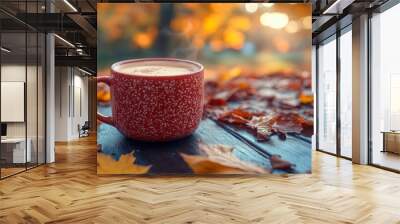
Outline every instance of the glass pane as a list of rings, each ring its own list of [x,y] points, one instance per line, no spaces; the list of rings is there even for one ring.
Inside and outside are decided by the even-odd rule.
[[[26,133],[25,110],[26,71],[26,32],[3,32],[1,35],[1,42],[2,48],[8,50],[1,50],[2,57],[1,66],[1,119],[3,130],[1,144],[2,177],[8,176],[21,171],[25,170],[26,161],[30,159],[30,151],[26,152]]]
[[[372,163],[393,169],[400,170],[400,108],[398,96],[400,95],[400,64],[398,58],[398,52],[400,52],[400,45],[397,43],[400,38],[400,33],[392,27],[398,27],[398,21],[400,21],[400,5],[397,5],[382,13],[376,15],[371,19],[372,25],[372,68],[371,93],[372,97],[371,101],[372,141]]]
[[[343,34],[340,38],[340,96],[340,109],[341,131],[341,147],[340,145],[341,155],[350,158],[352,157],[352,32],[350,31]]]
[[[38,39],[38,75],[37,79],[38,83],[38,144],[37,142],[38,150],[38,163],[41,164],[45,163],[45,55],[45,35],[39,32]]]
[[[29,168],[37,166],[38,161],[38,141],[37,137],[38,127],[38,76],[38,35],[36,30],[27,29],[27,78],[26,83],[27,89],[26,100],[27,108],[26,106],[27,116],[27,143],[28,145],[27,150],[31,152],[30,155],[30,159],[28,159],[27,167]],[[27,1],[26,13],[37,13],[39,10],[37,1]],[[30,20],[37,20],[31,22],[35,23],[39,21],[37,21],[38,16],[33,16]]]
[[[335,39],[323,45],[320,45],[318,49],[318,111],[318,126],[319,130],[318,137],[318,149],[332,153],[336,153],[336,43]]]
[[[316,99],[316,80],[317,70],[316,72],[317,66],[317,56],[316,47],[314,44],[312,47],[312,88],[314,99]],[[314,122],[314,133],[312,137],[312,150],[316,150],[316,129],[317,131],[316,124],[318,122]],[[314,101],[313,110],[314,108],[313,114],[317,114],[316,111],[316,103],[318,103]]]
[[[38,61],[38,48],[37,50],[38,41],[37,32],[28,32],[27,35],[27,60],[27,78],[26,82],[27,90],[26,98],[27,108],[27,141],[28,145],[27,150],[31,152],[27,154],[30,156],[27,163],[28,168],[33,167],[37,165],[38,156],[37,152],[38,146],[37,148],[38,142],[37,144],[38,121],[37,117],[38,113],[37,100],[38,97],[37,92],[38,89],[37,84],[37,77],[38,69],[37,65]]]

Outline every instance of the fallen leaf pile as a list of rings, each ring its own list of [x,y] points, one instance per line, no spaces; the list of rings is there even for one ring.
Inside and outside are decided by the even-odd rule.
[[[270,171],[256,165],[251,164],[241,160],[236,157],[233,153],[233,147],[224,145],[207,145],[200,143],[199,145],[200,155],[190,155],[183,153],[180,154],[185,161],[191,168],[195,174],[262,174],[269,173]]]
[[[285,140],[287,134],[297,134],[309,137],[313,134],[313,97],[311,89],[311,81],[309,76],[290,74],[274,74],[266,76],[240,76],[224,82],[210,81],[205,83],[206,104],[205,105],[205,117],[206,117],[247,130],[255,136],[258,141],[268,141],[272,135],[277,135],[281,140]]]

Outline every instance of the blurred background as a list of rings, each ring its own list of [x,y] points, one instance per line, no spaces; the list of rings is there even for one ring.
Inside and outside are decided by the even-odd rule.
[[[228,80],[240,75],[266,75],[278,72],[283,73],[299,74],[310,77],[311,53],[311,4],[265,3],[215,3],[205,4],[193,3],[165,4],[153,3],[117,4],[103,3],[98,5],[98,70],[100,74],[107,74],[110,66],[115,62],[126,59],[149,57],[174,57],[198,61],[206,67],[206,79],[213,79]]]

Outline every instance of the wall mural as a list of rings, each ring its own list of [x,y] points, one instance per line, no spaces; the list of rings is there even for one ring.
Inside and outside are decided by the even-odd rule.
[[[311,75],[311,4],[257,3],[98,3],[98,140],[97,170],[98,174],[200,175],[221,174],[264,174],[311,173],[311,137],[313,133],[313,97]]]

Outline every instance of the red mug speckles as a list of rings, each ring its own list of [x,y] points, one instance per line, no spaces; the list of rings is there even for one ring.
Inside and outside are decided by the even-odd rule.
[[[148,58],[123,61],[114,64],[111,68],[111,76],[97,77],[98,82],[103,82],[110,86],[112,98],[112,116],[108,117],[97,113],[98,119],[103,122],[114,126],[122,133],[126,136],[133,139],[147,141],[168,141],[178,139],[192,134],[196,129],[201,121],[203,110],[203,66],[195,62],[184,60],[169,58]],[[152,75],[146,75],[126,74],[116,71],[118,66],[139,63],[137,62],[166,63],[186,65],[196,69],[188,74],[180,75],[164,75],[160,76]]]

